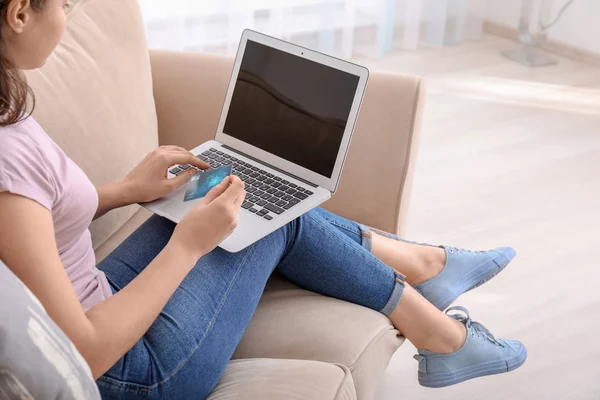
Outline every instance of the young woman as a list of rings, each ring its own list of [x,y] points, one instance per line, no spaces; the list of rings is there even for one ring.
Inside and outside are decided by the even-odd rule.
[[[526,358],[526,348],[518,341],[497,339],[480,324],[472,322],[466,309],[456,308],[451,316],[442,312],[461,294],[484,283],[503,269],[515,255],[510,247],[484,252],[472,252],[454,248],[413,244],[375,231],[317,208],[241,252],[232,254],[215,247],[234,230],[245,191],[243,182],[233,176],[214,189],[178,224],[153,216],[96,268],[88,225],[94,219],[117,207],[157,199],[183,185],[192,173],[168,180],[165,171],[174,164],[189,164],[206,169],[207,165],[182,148],[167,145],[152,152],[124,180],[96,189],[81,170],[60,149],[26,111],[28,89],[18,70],[40,68],[58,43],[65,29],[64,0],[1,0],[0,91],[0,226],[11,229],[0,229],[0,257],[39,298],[55,322],[63,329],[90,365],[104,399],[169,398],[205,398],[216,385],[255,310],[269,276],[277,268],[286,278],[309,290],[381,311],[418,349],[419,380],[424,386],[443,387],[484,375],[510,371],[522,365]]]

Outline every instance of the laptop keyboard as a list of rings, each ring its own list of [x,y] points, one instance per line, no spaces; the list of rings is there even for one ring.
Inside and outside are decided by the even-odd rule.
[[[275,217],[294,207],[314,194],[313,192],[266,171],[253,164],[241,160],[218,149],[212,148],[196,156],[206,162],[213,168],[229,165],[233,167],[232,174],[238,176],[245,184],[247,196],[242,206],[243,209],[259,217],[270,221]],[[189,165],[180,165],[168,171],[175,175],[194,167]]]

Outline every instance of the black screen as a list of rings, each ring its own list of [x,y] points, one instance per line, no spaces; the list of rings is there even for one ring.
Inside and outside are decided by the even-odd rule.
[[[224,128],[226,134],[327,177],[331,178],[359,81],[360,77],[248,40],[242,61]]]

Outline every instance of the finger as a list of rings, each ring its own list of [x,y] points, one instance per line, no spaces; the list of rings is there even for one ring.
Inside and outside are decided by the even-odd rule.
[[[245,185],[244,184],[239,177],[235,176],[231,176],[230,179],[231,183],[225,191],[216,201],[221,201],[227,204],[233,204],[239,201],[240,196],[244,200],[246,194],[244,189]]]
[[[228,176],[220,183],[211,189],[204,198],[206,204],[208,204],[213,201],[217,198],[219,197],[226,191],[230,184],[230,177]]]
[[[246,194],[245,189],[243,193],[235,200],[233,204],[235,209],[238,210],[240,209],[246,198]]]
[[[173,191],[177,189],[183,185],[193,176],[198,172],[194,169],[190,169],[186,171],[182,173],[181,173],[174,178],[167,180],[166,182],[169,187],[170,190]]]
[[[177,164],[183,165],[188,164],[199,168],[205,170],[210,168],[210,165],[196,157],[192,154],[186,151],[171,151],[166,153],[166,158],[167,156],[169,162],[169,166]]]

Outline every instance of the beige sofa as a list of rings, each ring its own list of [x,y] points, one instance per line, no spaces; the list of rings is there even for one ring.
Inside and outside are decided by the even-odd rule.
[[[97,185],[122,178],[148,152],[159,144],[177,144],[189,148],[214,137],[232,64],[232,58],[188,53],[148,51],[136,0],[72,0],[68,10],[68,32],[62,43],[43,69],[27,74],[37,98],[35,116],[53,138],[86,172]],[[269,284],[252,322],[211,399],[373,399],[391,357],[403,340],[385,317],[371,310],[303,290],[277,276]],[[372,72],[339,191],[325,207],[341,215],[389,232],[400,233],[406,210],[423,97],[421,81],[417,77]],[[148,216],[147,212],[133,206],[109,214],[93,224],[92,230],[98,259],[102,259]]]

